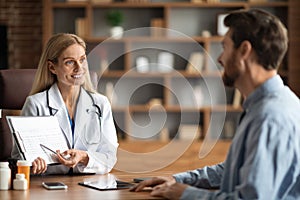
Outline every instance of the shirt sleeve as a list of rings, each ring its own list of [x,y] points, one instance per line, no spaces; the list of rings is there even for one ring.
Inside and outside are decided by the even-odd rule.
[[[211,191],[203,189],[193,187],[189,186],[184,191],[184,192],[180,198],[182,200],[192,200],[190,199],[197,200],[211,200],[216,199],[220,200],[227,199],[236,200],[241,199],[237,196],[239,195],[235,192],[231,193],[223,193],[218,190],[219,191]]]
[[[221,183],[223,171],[224,169],[224,165],[225,164],[221,163],[213,166],[208,166],[201,169],[198,169],[191,171],[175,174],[174,177],[176,180],[176,182],[187,184],[200,188],[213,189],[219,188]]]

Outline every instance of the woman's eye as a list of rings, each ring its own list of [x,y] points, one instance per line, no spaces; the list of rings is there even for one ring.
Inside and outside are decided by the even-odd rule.
[[[75,63],[75,61],[69,60],[70,61],[66,61],[65,64],[68,65],[73,66]]]
[[[84,61],[87,59],[83,58],[81,60],[80,58],[80,63],[86,62]]]

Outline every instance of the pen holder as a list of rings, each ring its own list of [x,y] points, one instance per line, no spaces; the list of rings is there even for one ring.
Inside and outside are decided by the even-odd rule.
[[[30,182],[30,170],[31,162],[24,160],[18,160],[17,162],[17,166],[18,170],[17,168],[18,173],[21,173],[25,174],[25,177],[27,181],[28,187],[27,187],[29,190]]]

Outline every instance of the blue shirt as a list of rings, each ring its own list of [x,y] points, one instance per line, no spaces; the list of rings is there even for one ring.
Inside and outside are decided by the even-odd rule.
[[[173,175],[177,182],[183,183],[191,185],[182,194],[181,199],[264,199],[268,200],[283,199],[300,199],[300,105],[298,97],[287,87],[283,84],[281,78],[277,75],[268,80],[254,91],[249,96],[244,102],[243,107],[246,113],[238,127],[225,162],[217,165]],[[219,188],[219,190],[208,190],[206,189]]]

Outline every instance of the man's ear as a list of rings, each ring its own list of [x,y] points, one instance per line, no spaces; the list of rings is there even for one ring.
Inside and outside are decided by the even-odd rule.
[[[48,70],[49,69],[51,73],[56,74],[56,72],[53,62],[49,61],[47,61],[48,63],[47,62],[48,66]]]
[[[242,57],[246,59],[251,55],[252,51],[252,46],[250,42],[248,41],[243,41],[240,46],[239,49]]]

